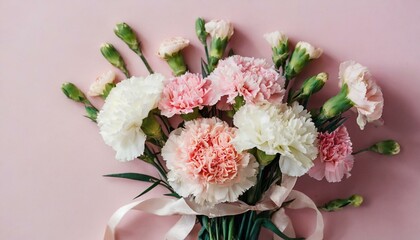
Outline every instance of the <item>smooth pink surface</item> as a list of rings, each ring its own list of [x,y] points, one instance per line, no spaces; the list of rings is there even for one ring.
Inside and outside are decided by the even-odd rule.
[[[325,69],[331,76],[328,86],[318,96],[318,104],[336,92],[338,66],[341,61],[353,59],[369,67],[383,90],[385,98],[384,126],[379,128],[369,125],[364,132],[357,129],[354,114],[347,124],[356,150],[384,138],[397,138],[403,146],[401,154],[394,158],[365,153],[357,156],[351,178],[337,184],[330,184],[305,177],[299,179],[297,188],[308,194],[319,204],[336,197],[345,197],[357,192],[365,197],[365,204],[357,209],[349,208],[340,212],[323,214],[325,221],[325,239],[419,239],[420,189],[419,133],[420,111],[418,106],[420,91],[420,2],[415,0],[332,1],[328,0],[258,1],[231,0],[227,1],[109,1],[22,1],[2,0],[0,4],[0,107],[1,111],[0,122],[1,133],[0,144],[0,239],[16,240],[31,239],[101,239],[107,220],[117,208],[127,203],[148,185],[136,182],[103,178],[102,174],[132,171],[154,174],[154,170],[137,161],[122,163],[115,161],[113,150],[104,144],[95,125],[83,117],[82,107],[66,99],[60,90],[61,83],[72,81],[86,91],[97,75],[110,69],[110,65],[103,59],[98,49],[101,42],[111,42],[123,53],[133,74],[143,75],[147,72],[137,57],[113,34],[112,29],[117,22],[126,21],[138,31],[144,46],[144,51],[154,69],[169,75],[169,69],[155,54],[162,39],[178,35],[191,39],[193,45],[186,52],[189,57],[187,61],[192,70],[199,71],[199,59],[203,52],[194,34],[194,21],[196,17],[230,19],[236,27],[232,43],[236,53],[249,56],[270,58],[270,48],[262,37],[264,33],[275,30],[283,30],[293,43],[304,40],[324,49],[325,54],[305,69],[302,78]],[[162,239],[166,231],[176,221],[176,217],[162,218],[132,212],[123,222],[119,235],[122,240],[141,239]],[[314,218],[304,213],[294,213],[298,234],[304,236],[311,230],[306,223]],[[160,196],[156,191],[145,197]]]

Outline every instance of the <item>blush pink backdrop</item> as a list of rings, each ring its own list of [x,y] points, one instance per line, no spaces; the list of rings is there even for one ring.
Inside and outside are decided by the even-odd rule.
[[[82,107],[66,99],[59,89],[63,82],[71,81],[85,91],[98,74],[112,68],[103,58],[98,49],[102,42],[112,42],[124,55],[131,71],[136,75],[145,75],[146,71],[137,57],[113,34],[112,29],[117,22],[124,21],[136,29],[143,43],[145,53],[154,69],[169,75],[169,68],[154,55],[161,40],[175,35],[190,38],[193,44],[186,51],[191,69],[199,71],[199,57],[204,54],[194,34],[194,21],[196,17],[229,19],[236,25],[232,45],[235,52],[241,55],[270,58],[270,48],[262,37],[264,33],[275,30],[282,30],[289,36],[292,43],[305,40],[324,49],[325,54],[305,69],[302,78],[326,70],[331,76],[328,85],[317,97],[319,103],[337,91],[337,74],[340,61],[353,59],[369,67],[381,86],[385,95],[384,126],[377,128],[370,126],[363,132],[356,127],[354,114],[347,124],[356,150],[382,139],[393,138],[399,140],[403,147],[401,154],[394,158],[367,153],[358,156],[350,178],[338,184],[329,184],[304,177],[298,180],[297,188],[312,197],[316,203],[320,204],[333,198],[344,197],[357,193],[366,197],[363,206],[356,209],[350,208],[334,213],[324,213],[325,227],[325,239],[420,239],[420,162],[418,158],[420,142],[420,111],[419,107],[420,85],[420,2],[415,0],[376,0],[332,1],[328,0],[252,1],[237,0],[223,1],[138,1],[88,1],[84,0],[62,1],[24,1],[2,0],[0,4],[0,155],[0,239],[15,240],[74,239],[101,239],[107,220],[117,208],[127,203],[148,185],[136,182],[103,178],[103,174],[133,171],[155,174],[154,170],[137,161],[122,163],[115,161],[113,150],[104,144],[95,125],[83,117]],[[121,225],[119,236],[121,240],[148,239],[161,239],[177,218],[173,217],[162,218],[131,212]],[[293,213],[298,234],[305,237],[311,229],[308,212]],[[144,197],[159,196],[162,191],[156,191]]]

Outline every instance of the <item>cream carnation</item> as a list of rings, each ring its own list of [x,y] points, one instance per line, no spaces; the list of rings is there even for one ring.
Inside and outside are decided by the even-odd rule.
[[[266,40],[270,45],[273,48],[277,47],[282,44],[286,44],[288,40],[287,36],[284,33],[277,31],[269,33],[263,35]]]
[[[164,40],[161,44],[159,48],[158,55],[160,58],[164,59],[168,56],[172,56],[172,55],[177,53],[188,46],[190,42],[189,40],[181,37],[175,37]]]
[[[309,59],[316,59],[320,57],[322,55],[323,51],[321,48],[316,48],[310,44],[306,42],[301,41],[297,43],[296,48],[305,49],[307,54],[309,55]]]
[[[382,115],[384,101],[381,89],[373,80],[371,75],[368,69],[355,61],[345,61],[340,66],[339,75],[340,81],[339,83],[340,87],[345,84],[348,86],[348,91],[347,98],[353,102],[358,113],[357,122],[362,131],[367,122],[371,122],[380,119]]]
[[[342,125],[337,129],[330,133],[320,133],[318,136],[318,146],[319,154],[318,158],[314,162],[314,166],[309,170],[308,174],[312,177],[318,180],[322,180],[325,177],[328,182],[340,182],[344,175],[348,177],[350,176],[350,172],[353,166],[354,161],[354,157],[352,155],[352,144],[346,127]]]
[[[224,39],[230,39],[234,32],[233,24],[227,21],[223,20],[213,20],[205,24],[205,28],[206,32],[210,34],[211,37],[215,39],[219,38],[223,40]]]
[[[296,103],[289,107],[285,104],[278,105],[272,104],[258,105],[246,104],[240,108],[238,112],[234,115],[234,125],[239,128],[233,143],[238,151],[249,149],[256,147],[268,154],[273,155],[279,153],[281,154],[280,161],[280,167],[282,172],[291,176],[300,176],[306,173],[313,165],[312,161],[316,158],[318,151],[316,146],[317,132],[313,122],[311,121],[310,114],[300,105]]]
[[[105,86],[109,83],[113,83],[115,79],[116,76],[114,72],[110,70],[109,72],[104,73],[98,77],[97,78],[90,86],[88,93],[89,96],[98,96],[102,95],[105,89]]]
[[[272,67],[265,59],[257,59],[235,55],[220,61],[217,67],[212,74],[208,77],[213,83],[215,90],[220,96],[228,96],[227,101],[229,103],[233,103],[236,96],[243,96],[247,103],[263,103],[267,102],[276,103],[280,103],[284,96],[285,91],[283,88],[284,84],[284,80]]]
[[[161,110],[161,114],[167,117],[171,117],[176,114],[185,114],[193,112],[194,107],[201,109],[205,106],[216,104],[217,100],[211,85],[211,81],[207,79],[203,79],[199,74],[187,73],[183,75],[169,79],[166,83],[163,91],[162,98],[159,103],[159,109]]]
[[[106,144],[112,147],[116,152],[116,159],[122,161],[129,161],[143,154],[146,136],[140,128],[144,119],[152,109],[156,108],[163,89],[164,76],[160,74],[152,74],[145,78],[139,77],[132,77],[119,83],[110,93],[107,98],[103,107],[99,113],[97,119],[101,134]]]
[[[238,152],[233,146],[231,142],[235,136],[237,129],[228,126],[228,124],[217,118],[202,118],[195,120],[187,121],[184,128],[177,129],[170,134],[167,142],[162,149],[162,156],[169,170],[168,175],[168,179],[169,183],[178,194],[184,197],[193,197],[196,202],[200,204],[207,204],[212,205],[223,202],[232,202],[237,200],[240,195],[255,184],[258,164],[255,159],[251,154],[244,152]]]

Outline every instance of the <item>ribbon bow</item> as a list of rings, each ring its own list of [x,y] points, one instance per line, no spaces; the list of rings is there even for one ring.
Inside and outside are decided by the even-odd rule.
[[[323,231],[324,225],[322,216],[313,201],[306,195],[296,190],[292,190],[296,182],[296,178],[283,175],[281,185],[273,185],[264,195],[261,201],[254,206],[247,205],[246,203],[240,201],[229,203],[221,203],[214,206],[202,206],[188,199],[183,198],[179,199],[169,198],[153,198],[134,202],[126,205],[120,208],[113,214],[108,223],[105,234],[104,240],[115,240],[115,232],[117,226],[126,213],[132,210],[136,210],[154,214],[160,216],[181,215],[180,220],[167,232],[165,240],[182,240],[186,238],[192,230],[196,222],[196,215],[205,215],[209,217],[217,217],[242,214],[248,211],[262,211],[279,209],[272,215],[272,221],[279,229],[287,235],[293,237],[295,236],[294,229],[290,219],[286,214],[282,207],[283,202],[293,200],[285,208],[298,209],[309,208],[315,210],[316,214],[315,230],[306,240],[323,240]],[[274,240],[280,240],[279,236],[275,236]]]

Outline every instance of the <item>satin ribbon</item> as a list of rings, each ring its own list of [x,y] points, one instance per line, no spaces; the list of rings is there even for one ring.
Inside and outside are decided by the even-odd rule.
[[[167,232],[165,240],[182,240],[186,238],[192,230],[196,222],[196,215],[205,215],[212,218],[217,217],[241,214],[250,211],[255,211],[278,210],[273,214],[272,219],[273,223],[283,232],[287,235],[294,237],[295,235],[291,221],[281,206],[286,201],[293,200],[285,208],[298,209],[309,208],[315,210],[316,214],[316,224],[314,232],[306,240],[323,240],[323,230],[324,226],[322,216],[313,201],[306,195],[298,191],[292,190],[296,181],[296,177],[283,176],[281,185],[273,185],[264,195],[261,201],[254,206],[250,206],[243,202],[221,203],[214,206],[201,206],[188,199],[162,198],[153,198],[134,202],[126,205],[120,208],[113,214],[108,223],[105,234],[104,240],[115,240],[116,227],[129,210],[136,210],[145,212],[160,216],[181,215],[180,220]],[[275,240],[282,239],[276,236]]]

